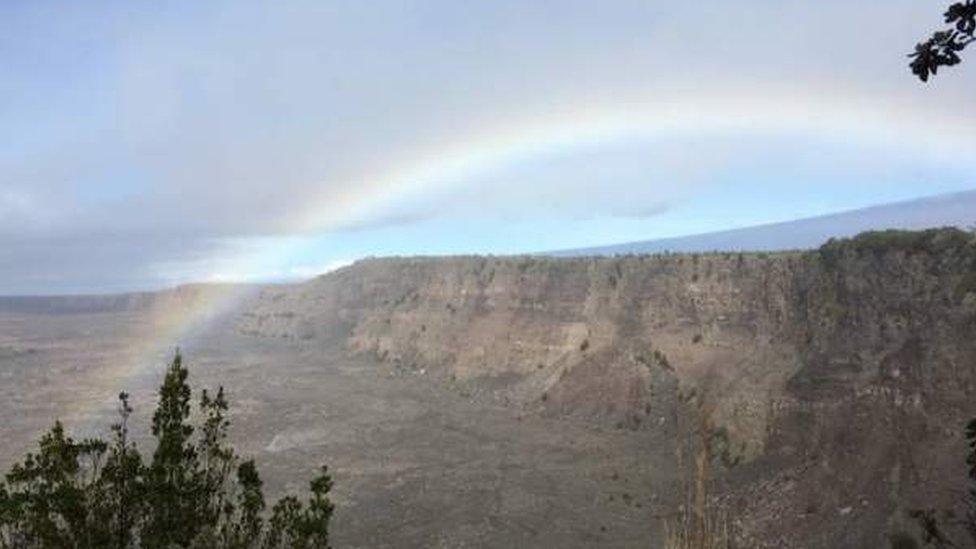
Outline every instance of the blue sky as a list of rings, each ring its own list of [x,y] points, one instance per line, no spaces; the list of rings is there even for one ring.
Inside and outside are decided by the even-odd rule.
[[[923,86],[907,72],[905,52],[940,23],[940,5],[912,0],[883,2],[730,0],[683,3],[664,1],[397,1],[57,2],[14,0],[0,7],[0,293],[73,293],[146,289],[199,280],[263,280],[305,276],[362,256],[460,253],[517,253],[674,236],[785,220],[976,187],[971,177],[976,159],[976,70],[966,63]]]

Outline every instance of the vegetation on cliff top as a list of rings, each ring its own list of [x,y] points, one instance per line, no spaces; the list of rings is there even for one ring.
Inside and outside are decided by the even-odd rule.
[[[917,231],[913,230],[884,230],[863,232],[851,238],[841,239],[831,239],[819,248],[821,255],[848,252],[861,254],[868,253],[880,254],[895,251],[903,251],[909,253],[920,253],[937,254],[965,248],[974,244],[974,238],[972,233],[953,227],[945,227]]]
[[[844,257],[881,257],[894,253],[900,253],[908,255],[925,255],[939,257],[941,261],[955,262],[964,267],[963,279],[958,290],[963,295],[970,291],[976,290],[976,235],[958,228],[946,227],[918,231],[904,230],[889,230],[864,232],[851,238],[841,239],[831,239],[815,252],[827,269],[835,269]]]

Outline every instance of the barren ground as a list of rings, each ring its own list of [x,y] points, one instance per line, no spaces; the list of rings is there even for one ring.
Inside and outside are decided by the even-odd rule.
[[[542,418],[473,401],[438,386],[422,375],[396,375],[387,367],[365,359],[349,358],[337,344],[317,343],[313,346],[237,335],[221,321],[182,343],[194,389],[223,383],[231,399],[233,440],[243,455],[256,455],[270,498],[286,490],[299,491],[321,462],[333,470],[337,508],[333,531],[336,547],[653,547],[668,494],[672,493],[672,443],[660,434],[601,428],[570,420]],[[150,420],[154,389],[167,356],[160,353],[139,363],[150,374],[122,375],[111,364],[138,342],[132,340],[143,318],[137,313],[72,314],[68,315],[0,313],[0,466],[7,467],[31,448],[40,433],[59,417],[77,437],[92,432],[106,435],[114,414],[115,396],[120,389],[132,392],[136,408],[134,423],[144,430]],[[143,438],[140,444],[146,454],[152,443]]]

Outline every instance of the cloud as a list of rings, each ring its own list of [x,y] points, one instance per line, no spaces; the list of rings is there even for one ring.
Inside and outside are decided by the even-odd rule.
[[[621,218],[651,219],[703,194],[732,165],[740,146],[724,137],[701,135],[617,143],[593,143],[511,159],[465,174],[433,175],[417,192],[387,197],[384,183],[401,176],[405,167],[492,135],[522,132],[540,118],[558,121],[592,114],[610,104],[623,113],[659,101],[698,95],[790,97],[825,89],[834,97],[894,106],[893,118],[909,111],[935,119],[948,115],[971,127],[976,109],[968,98],[976,73],[963,67],[924,89],[909,78],[903,54],[939,20],[930,6],[904,0],[878,6],[837,0],[801,3],[710,1],[691,4],[645,0],[540,2],[326,2],[299,0],[280,3],[228,0],[208,3],[174,2],[143,8],[118,3],[51,10],[33,2],[0,7],[0,121],[5,129],[0,150],[0,292],[49,292],[146,287],[221,271],[214,264],[244,265],[261,273],[259,260],[239,260],[241,239],[286,238],[328,231],[365,232],[448,219]],[[776,144],[741,135],[755,151]],[[378,199],[374,207],[358,208],[363,196]],[[785,155],[800,162],[803,153],[795,150]]]
[[[671,206],[665,203],[659,203],[657,204],[651,204],[648,206],[640,206],[628,212],[625,208],[621,213],[622,216],[640,219],[645,219],[650,218],[664,214],[671,209]]]
[[[405,208],[401,211],[393,210],[380,213],[375,213],[369,216],[351,220],[335,225],[334,232],[350,233],[392,228],[411,225],[437,218],[440,214],[430,207],[412,208],[414,209]]]
[[[62,293],[70,294],[115,292],[152,289],[193,280],[200,272],[193,272],[185,279],[174,280],[165,273],[149,267],[163,263],[183,264],[197,262],[208,263],[228,250],[217,243],[204,240],[160,237],[134,239],[122,236],[92,238],[86,235],[76,238],[13,239],[8,237],[0,239],[0,295]]]

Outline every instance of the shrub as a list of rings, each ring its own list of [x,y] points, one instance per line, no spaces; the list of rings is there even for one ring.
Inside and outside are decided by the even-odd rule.
[[[828,266],[835,265],[838,259],[846,254],[863,255],[872,254],[878,256],[894,251],[901,251],[911,254],[939,254],[964,248],[972,243],[972,234],[959,229],[946,227],[919,231],[899,230],[870,231],[861,233],[850,239],[831,239],[819,248],[818,253]]]

